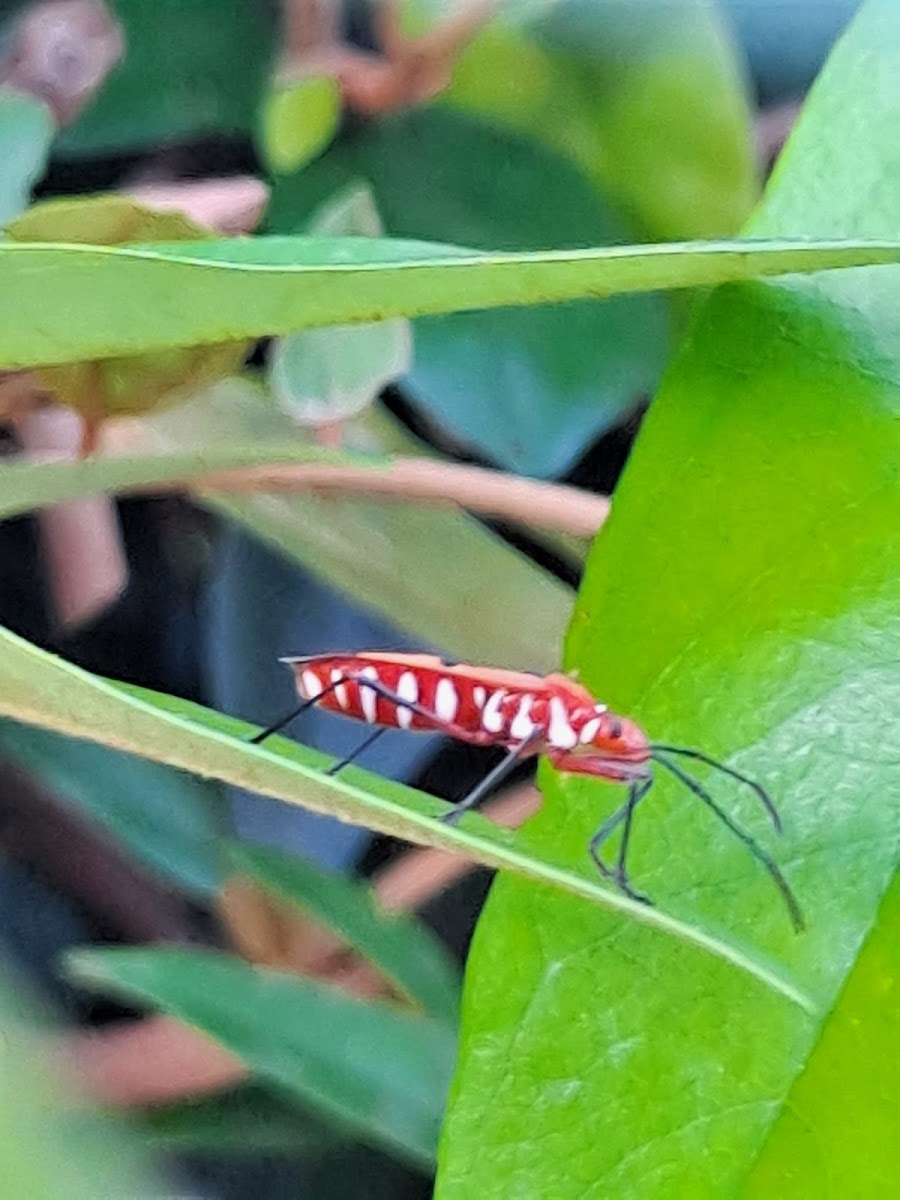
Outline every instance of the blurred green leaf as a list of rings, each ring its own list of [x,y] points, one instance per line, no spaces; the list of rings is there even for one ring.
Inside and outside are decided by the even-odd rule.
[[[42,385],[60,402],[94,421],[104,416],[145,412],[240,368],[249,347],[246,341],[230,339],[223,344],[197,347],[175,347],[124,357],[86,359],[70,365],[40,368],[36,373]],[[150,210],[123,196],[101,195],[93,197],[53,200],[37,204],[7,226],[7,237],[14,242],[63,242],[73,244],[115,245],[125,241],[157,240],[178,241],[205,237],[208,231],[181,214]]]
[[[895,903],[885,898],[898,862],[898,608],[900,604],[900,342],[897,331],[900,277],[897,269],[721,288],[708,299],[645,424],[616,498],[616,510],[595,546],[567,643],[566,663],[616,707],[637,717],[656,739],[704,748],[765,783],[783,807],[787,835],[775,851],[806,909],[808,930],[794,938],[772,883],[741,845],[669,779],[649,799],[633,838],[632,879],[666,907],[708,929],[728,920],[796,973],[817,999],[818,1011],[807,1014],[740,978],[729,965],[653,939],[612,916],[586,922],[569,900],[502,878],[491,895],[470,960],[460,1067],[443,1147],[440,1200],[471,1196],[479,1188],[557,1197],[765,1194],[799,1198],[823,1193],[880,1196],[898,1168],[896,1139],[873,1141],[897,1108],[896,1083],[884,1070],[897,1059],[897,959],[883,963]],[[875,235],[895,228],[900,168],[900,8],[878,0],[865,6],[810,96],[751,232],[765,237],[786,229]],[[617,801],[609,787],[546,774],[547,803],[523,840],[575,862],[591,829]],[[716,793],[754,833],[763,828],[749,796],[715,783]]]
[[[55,131],[55,125],[48,107],[36,98],[7,90],[0,92],[0,204],[0,227],[4,226],[29,204],[32,189],[44,173],[47,159]]]
[[[239,874],[249,876],[269,891],[299,907],[333,932],[365,958],[410,999],[419,1004],[428,1015],[448,1021],[454,1028],[458,1018],[459,972],[448,952],[423,924],[410,916],[382,911],[368,886],[316,867],[303,860],[263,848],[237,843],[229,846],[229,859]]]
[[[325,1150],[346,1143],[346,1138],[286,1098],[260,1085],[248,1084],[223,1095],[147,1111],[140,1118],[139,1127],[151,1143],[168,1152],[211,1152],[219,1155],[278,1154],[296,1158],[320,1154]]]
[[[554,307],[513,308],[491,313],[459,313],[415,322],[416,355],[407,380],[414,396],[443,426],[505,468],[546,476],[562,472],[593,438],[654,389],[666,355],[669,325],[662,297],[621,297],[601,303],[586,301]],[[369,125],[355,137],[342,140],[312,167],[275,183],[268,218],[269,227],[279,233],[300,232],[311,206],[361,177],[369,181],[387,230],[395,236],[494,249],[529,250],[626,242],[626,227],[610,212],[577,168],[545,147],[501,133],[460,114],[428,108]]]
[[[350,766],[336,778],[322,772],[326,757],[283,738],[273,738],[258,747],[247,740],[254,727],[171,696],[109,683],[43,651],[8,631],[0,630],[0,712],[25,722],[105,744],[292,803],[415,842],[454,851],[489,866],[509,869],[630,915],[639,922],[696,945],[734,964],[803,1008],[811,1001],[753,951],[719,939],[600,885],[586,863],[580,870],[560,869],[550,858],[518,851],[523,836],[498,827],[479,814],[469,814],[460,825],[449,825],[434,819],[447,808],[444,802]]]
[[[158,1181],[150,1180],[147,1162],[124,1127],[112,1119],[92,1112],[83,1103],[63,1094],[59,1088],[59,1064],[53,1060],[53,1050],[44,1036],[47,1026],[36,1000],[22,981],[5,973],[0,993],[0,1097],[0,1176],[4,1195],[12,1200],[94,1200],[104,1197],[139,1199],[160,1196]]]
[[[299,328],[517,304],[533,304],[593,295],[698,287],[730,280],[898,261],[900,245],[897,241],[733,242],[507,254],[477,252],[430,244],[376,239],[273,238],[226,239],[152,247],[102,247],[0,242],[0,368],[44,365],[289,332]]]
[[[358,1000],[330,986],[254,966],[221,954],[170,949],[136,950],[72,951],[65,960],[69,976],[93,988],[151,1004],[199,1029],[240,1058],[254,1075],[289,1091],[322,1116],[363,1138],[425,1166],[432,1162],[455,1052],[455,1035],[445,1024],[422,1017],[411,1017],[388,1005]]]
[[[278,339],[269,358],[269,383],[280,407],[300,424],[313,425],[345,419],[359,413],[375,400],[382,389],[407,371],[412,361],[412,343],[409,322],[400,319],[373,323],[304,330]]]
[[[341,105],[340,89],[335,79],[329,76],[312,76],[298,80],[275,84],[264,102],[261,120],[260,140],[262,153],[270,168],[277,173],[288,173],[296,170],[323,151],[334,135],[340,119]]]
[[[211,893],[220,883],[217,812],[221,798],[216,784],[131,756],[12,722],[0,721],[0,750],[42,779],[60,798],[87,813],[152,868],[176,880],[183,887],[201,894]]]
[[[278,8],[275,0],[154,0],[112,0],[111,6],[124,31],[126,52],[89,109],[59,138],[59,149],[68,154],[82,155],[134,150],[203,134],[248,134],[254,127],[258,103],[269,74],[277,40]]]
[[[572,591],[466,514],[419,504],[377,503],[368,498],[312,495],[244,495],[204,492],[204,502],[368,607],[379,611],[421,637],[424,643],[471,660],[499,660],[515,665],[548,671],[556,665],[561,638],[571,610]],[[287,445],[293,428],[260,389],[244,381],[227,381],[190,404],[152,417],[152,434],[179,448],[198,441],[198,455],[213,456],[217,437],[234,444],[256,445],[262,457],[266,442]],[[346,432],[363,450],[411,453],[413,441],[384,413],[370,411]],[[4,475],[0,472],[0,514],[3,509]],[[470,620],[472,611],[480,613],[478,622]]]
[[[575,161],[604,197],[622,207],[649,237],[662,239],[729,235],[736,231],[753,203],[758,188],[746,81],[716,7],[703,0],[627,5],[618,0],[565,0],[550,4],[522,4],[515,0],[503,0],[498,13],[463,53],[440,103],[528,136]],[[411,24],[420,28],[446,8],[437,0],[405,0]]]
[[[101,492],[113,493],[128,489],[152,488],[156,484],[191,478],[199,473],[234,468],[260,466],[273,463],[347,461],[347,456],[286,440],[277,444],[242,446],[237,440],[226,447],[199,447],[195,450],[132,456],[116,456],[64,462],[17,462],[4,467],[0,473],[0,518],[5,518],[37,508]],[[368,463],[376,470],[380,460],[359,458],[358,465]]]

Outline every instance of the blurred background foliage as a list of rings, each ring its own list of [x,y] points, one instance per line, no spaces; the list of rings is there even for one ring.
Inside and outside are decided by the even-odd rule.
[[[805,0],[622,4],[616,0],[504,3],[489,18],[483,6],[407,0],[386,23],[387,6],[259,0],[134,0],[36,5],[0,3],[0,214],[9,238],[116,243],[235,232],[388,234],[495,250],[566,248],[734,235],[747,216],[798,103],[856,4]],[[0,727],[4,767],[0,938],[9,958],[74,1022],[102,1028],[149,999],[210,1033],[254,1068],[254,1080],[217,1099],[178,1102],[144,1117],[143,1132],[200,1195],[425,1196],[455,1040],[456,976],[445,947],[461,959],[487,882],[484,872],[427,901],[402,940],[353,883],[340,884],[326,912],[321,899],[338,875],[312,882],[261,851],[239,871],[257,886],[236,903],[218,838],[223,831],[306,856],[311,870],[371,873],[395,857],[395,847],[348,827],[118,753],[5,722]],[[362,499],[210,496],[202,507],[172,496],[121,500],[111,515],[121,554],[120,579],[103,601],[67,618],[44,517],[19,518],[0,525],[0,619],[13,630],[94,670],[264,722],[291,703],[277,655],[367,645],[493,648],[496,660],[546,670],[555,663],[585,553],[584,541],[453,512],[374,505]],[[42,442],[48,390],[80,411],[100,439],[113,412],[141,416],[116,445],[144,450],[295,441],[466,461],[610,492],[686,318],[678,293],[424,318],[363,334],[333,329],[268,346],[232,345],[104,363],[76,363],[2,386],[3,453],[72,449]],[[341,1000],[307,977],[286,982],[270,1028],[296,1048],[289,1059],[251,1038],[239,1012],[261,1003],[259,976],[189,945],[233,945],[270,966],[310,966],[309,947],[290,949],[302,912],[358,948],[379,972],[378,1001]],[[2,1116],[21,1132],[3,1139],[19,1195],[107,1195],[85,1146],[58,1151],[65,1175],[32,1118],[29,1054],[12,1035],[2,1040]],[[490,765],[491,755],[390,735],[366,759],[371,769],[442,795],[459,794]],[[69,968],[82,983],[113,985],[122,1005],[91,1000],[58,973],[59,951],[79,942],[177,942],[162,1002],[138,950],[111,964],[82,955]],[[356,732],[327,714],[308,712],[293,729],[299,740],[339,756],[353,748]],[[422,545],[441,545],[439,561],[424,563]],[[34,1113],[52,1104],[35,1081]],[[213,184],[200,203],[181,188]],[[30,1177],[41,1146],[47,1178]],[[124,192],[72,207],[72,197]]]

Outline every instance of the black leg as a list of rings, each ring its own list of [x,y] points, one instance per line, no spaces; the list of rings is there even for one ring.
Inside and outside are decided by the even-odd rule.
[[[349,754],[328,768],[326,774],[330,776],[335,776],[347,766],[354,761],[382,736],[389,731],[387,727],[383,727],[376,730],[366,738]]]
[[[658,756],[655,760],[678,779],[713,812],[716,817],[742,842],[748,850],[767,871],[781,894],[796,932],[802,931],[805,927],[804,918],[797,899],[777,864],[753,838],[735,823],[726,811],[722,809],[701,784],[671,760]]]
[[[444,824],[456,824],[465,813],[476,808],[492,789],[514,769],[529,746],[533,745],[537,739],[533,737],[508,751],[505,757],[460,801],[448,812],[442,815],[440,819]]]
[[[316,697],[305,700],[277,721],[260,732],[249,740],[250,744],[260,744],[268,738],[281,730],[289,724],[297,717],[318,703],[323,696],[333,692],[342,681],[338,681],[327,686]]]
[[[589,852],[602,876],[616,884],[622,891],[633,899],[647,904],[651,903],[648,897],[638,892],[632,887],[627,873],[626,862],[632,828],[634,811],[641,800],[646,796],[653,784],[653,777],[649,776],[631,784],[627,801],[611,814],[592,837],[589,846]],[[600,854],[601,849],[618,827],[624,823],[615,869],[611,868],[604,863]]]

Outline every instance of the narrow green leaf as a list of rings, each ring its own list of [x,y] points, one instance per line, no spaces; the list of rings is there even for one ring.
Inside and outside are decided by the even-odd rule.
[[[826,1191],[876,1197],[896,1174],[895,1138],[876,1144],[858,1126],[891,1118],[897,1099],[884,1084],[896,1025],[881,1018],[893,974],[878,965],[888,889],[898,861],[898,609],[900,605],[900,342],[897,335],[900,271],[892,270],[721,288],[709,298],[651,410],[616,498],[615,514],[596,543],[568,639],[566,661],[613,706],[638,718],[656,740],[704,748],[765,783],[780,804],[787,830],[780,843],[767,831],[751,795],[711,774],[703,776],[722,803],[778,857],[805,907],[808,929],[795,938],[770,880],[736,840],[672,780],[662,780],[638,816],[629,863],[634,884],[688,921],[726,917],[789,967],[824,1001],[818,1013],[804,1013],[775,994],[756,995],[729,965],[649,941],[641,928],[611,916],[588,924],[564,897],[544,897],[518,880],[500,879],[483,917],[470,961],[459,1072],[444,1137],[439,1197],[454,1200],[488,1188],[507,1195],[660,1197],[752,1194],[803,1197]],[[814,89],[752,230],[757,234],[802,229],[875,235],[894,229],[900,172],[900,8],[878,0],[864,7]],[[574,861],[588,832],[617,802],[609,787],[547,775],[547,799],[527,842]],[[855,1053],[847,1042],[854,1015],[866,1028]],[[825,1165],[807,1174],[813,1144]],[[873,937],[874,966],[866,965],[866,936]]]
[[[407,1015],[386,1004],[363,1002],[324,984],[253,966],[223,954],[169,949],[145,950],[71,951],[64,960],[70,977],[93,988],[150,1004],[204,1032],[240,1058],[255,1076],[286,1089],[322,1116],[365,1139],[426,1166],[432,1161],[455,1051],[455,1034],[442,1022]]]
[[[432,1016],[446,1020],[455,1025],[458,1015],[459,973],[450,955],[423,924],[409,916],[384,912],[379,908],[370,888],[334,873],[322,870],[305,861],[270,850],[239,843],[229,846],[229,858],[237,871],[252,878],[267,890],[293,903],[339,935],[343,941],[371,962],[404,993]]]
[[[645,906],[597,883],[585,863],[581,871],[561,867],[550,857],[520,849],[524,838],[494,825],[478,814],[471,814],[457,827],[434,820],[447,807],[441,801],[350,767],[339,779],[323,775],[324,756],[280,738],[258,747],[244,740],[253,727],[176,698],[111,684],[41,650],[6,630],[0,630],[0,714],[130,752],[347,820],[421,844],[456,851],[486,865],[511,870],[628,915],[634,919],[736,965],[763,985],[807,1009],[815,1002],[754,953],[700,928],[674,921],[661,910]]]
[[[700,287],[725,281],[900,261],[900,244],[896,240],[727,242],[509,254],[475,252],[427,244],[377,239],[270,238],[226,239],[173,246],[120,248],[21,243],[0,243],[0,368],[48,365],[181,346],[284,333],[307,327],[667,289]]]
[[[325,1150],[346,1143],[346,1138],[311,1115],[298,1105],[262,1086],[248,1084],[221,1096],[149,1110],[140,1117],[139,1128],[151,1143],[168,1152],[202,1152],[220,1155],[277,1154],[294,1158],[321,1154]]]

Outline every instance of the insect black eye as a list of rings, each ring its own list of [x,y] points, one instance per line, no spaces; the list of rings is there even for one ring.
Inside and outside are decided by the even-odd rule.
[[[610,736],[614,739],[619,739],[622,735],[622,722],[617,718],[613,718],[610,727]]]

